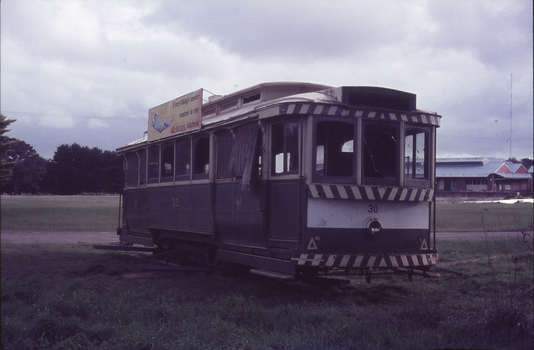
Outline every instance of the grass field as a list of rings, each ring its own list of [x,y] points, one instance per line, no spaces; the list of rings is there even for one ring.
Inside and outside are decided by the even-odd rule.
[[[51,244],[1,244],[2,349],[342,349],[419,349],[442,348],[529,349],[533,347],[533,258],[532,235],[525,242],[519,234],[517,239],[438,241],[442,266],[434,269],[442,275],[439,279],[415,278],[412,283],[399,276],[382,276],[367,284],[362,277],[348,277],[350,284],[342,288],[327,288],[233,274],[146,272],[141,266],[156,263],[148,256],[141,257],[124,253],[96,251],[88,244],[59,245]],[[118,197],[2,197],[2,231],[112,231],[116,227],[118,216]],[[490,230],[523,230],[532,224],[532,205],[438,203],[438,231]]]
[[[88,231],[105,232],[114,231],[118,225],[119,205],[119,196],[1,196],[1,230],[9,232],[31,231],[40,232],[49,232]]]
[[[533,214],[534,205],[531,203],[516,203],[512,204],[490,203],[454,203],[437,201],[436,210],[436,230],[441,232],[462,231],[532,231],[534,212]]]
[[[148,257],[137,257],[125,253],[96,251],[88,245],[20,244],[2,245],[2,349],[315,349],[423,349],[440,348],[533,349],[532,311],[533,275],[532,245],[528,246],[520,240],[512,240],[440,242],[441,254],[458,263],[440,271],[440,279],[415,278],[412,283],[399,276],[382,276],[367,284],[363,278],[349,278],[350,285],[343,288],[324,288],[297,283],[230,274],[151,272],[142,272],[141,266],[155,263]],[[462,261],[475,257],[481,258],[475,261]]]
[[[119,196],[1,196],[1,230],[14,232],[25,231],[45,232],[50,231],[86,231],[109,232],[115,230],[118,224],[119,206]],[[496,203],[459,203],[437,202],[436,230],[441,232],[448,231],[511,231],[532,230],[533,216],[533,203],[502,204]]]

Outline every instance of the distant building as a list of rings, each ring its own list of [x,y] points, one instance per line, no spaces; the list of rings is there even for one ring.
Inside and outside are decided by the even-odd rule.
[[[486,157],[472,157],[468,158],[438,158],[436,161],[437,192],[478,192],[509,193],[515,195],[519,193],[525,195],[532,195],[532,185],[533,181],[532,170],[528,170],[520,163],[512,163],[500,158]]]

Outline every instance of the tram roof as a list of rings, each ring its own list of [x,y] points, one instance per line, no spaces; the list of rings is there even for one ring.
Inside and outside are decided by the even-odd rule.
[[[302,82],[266,82],[223,96],[214,95],[210,97],[211,101],[203,105],[202,125],[206,126],[218,123],[232,120],[237,117],[242,116],[246,116],[267,106],[286,101],[297,101],[320,102],[323,97],[322,102],[335,102],[335,99],[326,100],[323,92],[334,87],[326,85]],[[250,98],[251,102],[247,102]]]
[[[401,114],[390,116],[394,113],[387,113],[386,119],[414,121],[438,125],[441,117],[435,113],[416,109],[416,95],[411,93],[387,88],[363,86],[349,86],[335,87],[319,84],[303,82],[266,82],[222,96],[218,95],[210,96],[208,102],[202,104],[202,115],[201,126],[205,127],[254,118],[265,118],[280,114],[280,106],[285,104],[291,106],[300,106],[308,104],[318,104],[337,105],[341,109],[360,107],[364,109],[385,110],[404,110]],[[148,142],[147,132],[143,137],[117,149],[124,150]],[[415,113],[420,115],[417,120],[407,116]],[[175,134],[169,137],[175,137]]]

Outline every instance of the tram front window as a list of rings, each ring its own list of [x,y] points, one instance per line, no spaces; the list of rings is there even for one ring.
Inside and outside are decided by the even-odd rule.
[[[407,126],[406,128],[404,142],[404,174],[405,184],[411,186],[428,186],[430,178],[430,155],[429,151],[430,139],[430,128],[417,126],[418,127],[411,127]]]
[[[318,181],[328,177],[346,177],[352,180],[354,173],[354,127],[353,123],[325,121],[316,123],[315,162],[315,176]]]
[[[427,179],[428,175],[427,164],[428,134],[425,130],[413,129],[408,129],[406,133],[405,142],[405,176],[412,178]]]
[[[363,138],[363,168],[364,182],[368,184],[373,184],[398,185],[399,156],[398,152],[399,148],[399,130],[398,125],[392,123],[370,122],[364,123]]]

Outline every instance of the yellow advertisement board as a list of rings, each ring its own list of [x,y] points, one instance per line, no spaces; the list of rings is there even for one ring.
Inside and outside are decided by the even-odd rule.
[[[202,102],[202,97],[203,89],[198,90],[190,93],[150,109],[149,110],[148,140],[153,140],[201,128]]]

